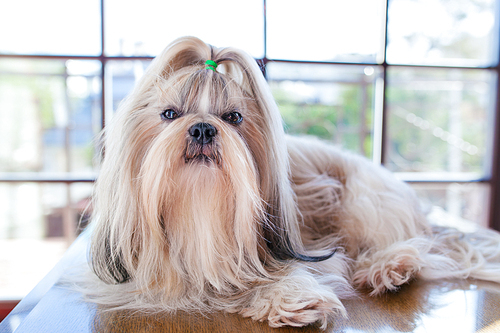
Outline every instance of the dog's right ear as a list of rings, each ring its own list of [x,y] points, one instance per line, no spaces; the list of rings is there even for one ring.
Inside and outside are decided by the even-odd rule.
[[[122,252],[118,250],[116,244],[113,244],[109,234],[103,235],[94,233],[94,241],[92,242],[90,262],[91,267],[95,274],[102,280],[108,283],[123,283],[129,281],[131,277],[124,264]],[[96,238],[100,238],[97,241]]]
[[[176,71],[188,66],[197,65],[202,68],[205,61],[211,57],[212,47],[192,36],[178,39],[169,45],[150,65],[131,93],[121,105],[102,135],[101,140],[106,152],[100,172],[94,188],[94,202],[93,229],[89,260],[94,271],[106,283],[122,283],[136,278],[136,273],[142,265],[162,266],[160,262],[153,264],[149,260],[161,260],[161,255],[147,256],[162,247],[162,232],[159,225],[148,224],[143,217],[141,200],[138,196],[140,192],[140,184],[139,173],[150,136],[146,135],[137,127],[137,116],[144,107],[158,98],[154,88],[158,80],[166,80]]]
[[[176,40],[169,45],[153,60],[144,74],[136,84],[135,88],[125,101],[131,110],[141,107],[144,102],[148,100],[148,96],[154,98],[156,92],[154,88],[158,83],[169,78],[175,72],[189,66],[199,65],[201,69],[207,59],[211,59],[213,48],[196,37],[184,37]]]
[[[206,60],[212,58],[212,48],[201,40],[195,37],[183,37],[176,40],[166,47],[160,55],[155,58],[149,68],[148,72],[153,73],[160,73],[160,77],[164,79],[169,77],[174,72],[188,66],[197,65],[203,65]]]
[[[139,210],[137,203],[138,186],[135,179],[140,167],[140,158],[135,151],[134,140],[130,139],[134,130],[129,128],[127,120],[129,111],[129,105],[123,104],[120,113],[115,114],[113,123],[107,126],[101,138],[102,144],[106,149],[105,155],[100,169],[99,176],[94,184],[92,209],[91,236],[89,259],[90,266],[100,279],[107,283],[124,283],[133,277],[135,259],[140,251],[141,246],[140,241],[143,237],[139,223]]]
[[[162,76],[167,77],[172,73],[184,67],[195,65],[203,64],[207,59],[211,59],[211,47],[199,39],[194,37],[184,37],[178,39],[169,45],[158,58],[161,66],[163,65]]]

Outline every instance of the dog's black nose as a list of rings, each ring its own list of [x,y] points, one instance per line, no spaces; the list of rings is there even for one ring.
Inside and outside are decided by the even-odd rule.
[[[210,143],[217,133],[217,131],[215,127],[210,124],[206,123],[199,123],[194,125],[189,129],[189,133],[197,143],[202,144],[206,144]]]

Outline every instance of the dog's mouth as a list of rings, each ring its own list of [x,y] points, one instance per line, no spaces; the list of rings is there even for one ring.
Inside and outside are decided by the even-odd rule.
[[[196,155],[191,157],[186,156],[185,161],[187,163],[195,163],[206,164],[210,164],[214,163],[217,164],[217,163],[213,157],[201,154],[200,155]]]
[[[189,143],[186,149],[184,158],[186,163],[191,163],[212,164],[220,165],[221,160],[219,155],[213,143],[209,144],[205,144],[201,145],[196,143]]]

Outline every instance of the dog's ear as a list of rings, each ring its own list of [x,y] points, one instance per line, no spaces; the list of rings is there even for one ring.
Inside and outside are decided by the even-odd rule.
[[[138,86],[151,86],[147,83],[154,83],[156,80],[167,79],[175,72],[185,67],[196,65],[203,66],[206,60],[212,59],[213,48],[196,37],[182,37],[169,44],[152,62],[149,66],[147,71],[140,81]]]
[[[302,254],[305,252],[300,237],[295,196],[291,186],[289,175],[289,159],[282,119],[278,108],[267,83],[255,59],[244,52],[230,48],[214,50],[214,59],[219,65],[218,70],[232,78],[246,92],[256,105],[256,117],[259,135],[246,140],[252,152],[258,169],[261,195],[265,203],[267,219],[263,222],[261,233],[266,243],[270,254],[277,260],[295,259],[309,261],[317,261],[329,258],[333,253],[318,257],[313,257]]]
[[[143,135],[144,131],[138,126],[137,117],[146,106],[157,99],[157,90],[153,89],[158,81],[167,79],[172,73],[185,67],[199,64],[201,69],[206,60],[210,58],[212,48],[195,37],[179,38],[168,46],[150,65],[131,93],[120,106],[111,123],[107,126],[101,137],[102,145],[106,150],[104,160],[95,186],[94,201],[93,232],[90,253],[90,262],[94,271],[103,280],[109,283],[122,283],[134,278],[136,272],[146,261],[142,259],[151,248],[161,243],[162,232],[159,225],[146,223],[143,217],[143,206],[139,197],[140,189],[139,172],[151,135]],[[158,252],[162,245],[158,245]],[[153,256],[159,260],[160,256]]]
[[[211,59],[212,55],[212,47],[206,44],[198,38],[192,37],[184,37],[176,40],[172,43],[155,59],[158,63],[152,65],[162,67],[156,70],[163,78],[167,78],[174,72],[188,66],[197,65],[203,65],[206,60]]]
[[[92,244],[90,260],[90,265],[95,274],[102,280],[109,283],[123,283],[130,280],[130,275],[124,264],[122,252],[117,248],[116,244],[111,241],[109,233],[104,235],[94,233],[94,238],[91,244]]]

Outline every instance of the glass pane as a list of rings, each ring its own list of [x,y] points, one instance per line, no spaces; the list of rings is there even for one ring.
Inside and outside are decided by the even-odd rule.
[[[78,0],[74,1],[58,0],[17,0],[15,1],[2,2],[0,13],[0,53],[29,54],[43,54],[54,55],[58,54],[69,55],[97,55],[101,54],[100,19],[100,0]]]
[[[268,58],[275,59],[286,59],[324,61],[373,62],[382,60],[383,50],[385,11],[385,1],[379,0],[361,0],[339,1],[322,0],[305,2],[297,0],[267,0],[267,48]]]
[[[390,68],[388,75],[387,103],[389,120],[387,155],[386,166],[393,171],[410,172],[436,172],[473,173],[480,177],[488,172],[491,136],[493,94],[496,86],[494,73],[486,70],[466,70]]]
[[[20,299],[26,295],[48,272],[61,258],[64,252],[79,231],[78,223],[88,204],[92,189],[92,183],[81,183],[69,185],[63,184],[18,183],[2,183],[0,187],[0,201],[5,204],[0,205],[0,253],[9,253],[0,257],[0,299]],[[66,204],[71,201],[71,205]]]
[[[498,26],[495,22],[496,0],[465,0],[461,1],[439,0],[390,0],[389,5],[388,37],[387,60],[391,63],[425,64],[460,65],[491,65],[496,63],[498,40]]]
[[[416,190],[417,194],[421,200],[424,210],[430,213],[428,216],[432,222],[439,225],[449,225],[469,231],[477,224],[486,227],[488,226],[489,191],[489,186],[485,184],[475,183],[453,183],[449,184],[441,183],[431,183],[423,184],[415,183],[410,185]]]
[[[117,109],[121,102],[132,90],[135,84],[143,74],[151,62],[152,61],[134,60],[127,60],[125,61],[109,61],[106,65],[106,111],[106,122],[110,121],[113,114]]]
[[[182,1],[167,1],[145,0],[138,2],[127,0],[107,0],[105,4],[106,40],[105,51],[107,55],[145,55],[156,56],[171,42],[176,38],[189,35],[199,37],[205,42],[218,47],[224,47],[229,46],[243,49],[255,57],[261,58],[263,54],[263,0],[239,1],[225,0],[203,1],[190,0]]]
[[[2,59],[0,63],[0,152],[0,172],[76,172],[91,173],[94,169],[92,161],[95,154],[93,140],[100,129],[101,116],[100,62],[94,61],[72,60],[65,61],[53,60],[20,60]]]
[[[349,66],[302,64],[295,64],[271,62],[267,67],[267,74],[269,83],[284,119],[287,132],[291,134],[300,134],[313,135],[328,140],[369,157],[372,155],[372,130],[374,103],[375,82],[380,75],[378,68],[367,66]]]

